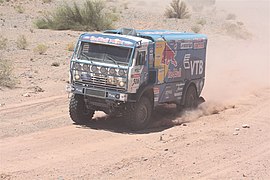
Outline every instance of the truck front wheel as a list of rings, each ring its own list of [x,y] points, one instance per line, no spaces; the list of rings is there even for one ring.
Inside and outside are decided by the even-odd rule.
[[[81,95],[77,94],[73,94],[70,100],[69,109],[70,118],[77,124],[83,125],[84,124],[85,124],[91,120],[94,114],[94,110],[91,110],[87,108],[85,104],[84,97]]]
[[[132,130],[141,130],[145,128],[146,128],[150,121],[152,112],[152,104],[149,98],[142,96],[139,101],[135,103],[130,104],[128,107],[127,115],[126,118],[127,126]]]

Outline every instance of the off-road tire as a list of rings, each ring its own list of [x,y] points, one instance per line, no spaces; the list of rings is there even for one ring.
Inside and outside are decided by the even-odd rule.
[[[139,101],[135,103],[130,103],[127,108],[126,122],[126,124],[131,130],[136,131],[144,129],[147,127],[151,119],[152,111],[152,104],[149,98],[142,96]]]
[[[91,110],[87,108],[85,104],[84,97],[81,95],[77,94],[73,94],[70,100],[69,109],[70,118],[77,124],[82,125],[87,124],[92,118],[94,114],[94,110]]]
[[[199,99],[197,91],[195,87],[196,86],[191,85],[187,90],[186,94],[185,95],[184,104],[184,108],[189,109],[193,109],[197,108],[197,107],[199,103]]]

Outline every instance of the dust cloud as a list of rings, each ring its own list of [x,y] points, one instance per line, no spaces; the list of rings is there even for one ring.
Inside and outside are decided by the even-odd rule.
[[[208,100],[212,100],[222,102],[236,99],[253,92],[262,89],[262,90],[270,86],[270,76],[269,72],[270,68],[269,63],[269,49],[270,39],[269,35],[270,31],[269,26],[270,19],[269,12],[269,1],[218,1],[216,5],[218,8],[226,10],[227,12],[234,13],[239,20],[244,23],[247,29],[251,33],[251,37],[247,37],[246,39],[239,39],[226,36],[209,34],[209,40],[207,53],[206,84],[202,95]]]
[[[206,83],[202,95],[206,100],[206,102],[200,105],[197,110],[183,112],[181,115],[170,119],[164,119],[159,123],[163,126],[172,125],[180,125],[186,122],[194,121],[203,116],[207,116],[220,113],[225,110],[236,108],[240,104],[242,100],[250,98],[250,95],[263,91],[270,92],[266,90],[270,88],[270,66],[269,62],[270,38],[269,34],[270,32],[270,17],[269,13],[270,1],[240,1],[224,1],[220,0],[216,2],[216,8],[225,12],[235,14],[238,22],[244,24],[246,31],[240,31],[235,34],[219,34],[211,33],[207,34],[208,38],[207,60],[206,69]],[[234,36],[238,34],[240,38]]]

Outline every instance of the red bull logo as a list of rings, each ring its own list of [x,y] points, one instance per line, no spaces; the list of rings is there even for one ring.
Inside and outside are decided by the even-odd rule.
[[[176,54],[175,53],[168,45],[167,43],[166,46],[166,47],[163,53],[162,63],[167,65],[167,67],[170,63],[174,65],[174,67],[177,67],[177,61],[175,59]]]

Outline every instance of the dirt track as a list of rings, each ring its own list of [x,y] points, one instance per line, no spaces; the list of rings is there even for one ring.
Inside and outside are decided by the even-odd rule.
[[[90,123],[84,127],[72,125],[69,119],[66,104],[68,99],[61,97],[53,97],[3,108],[0,111],[1,117],[5,117],[6,123],[1,125],[1,169],[2,177],[10,177],[14,179],[58,179],[107,179],[111,178],[120,179],[182,179],[198,178],[211,179],[240,179],[244,177],[251,179],[268,179],[270,175],[270,128],[269,121],[270,89],[264,89],[264,93],[255,93],[237,104],[232,108],[217,113],[212,110],[212,115],[204,116],[200,109],[192,114],[201,114],[202,117],[185,121],[185,125],[150,128],[149,130],[135,134],[130,133],[124,128],[115,120],[103,117],[96,121]],[[251,128],[243,129],[241,124],[249,124]],[[19,131],[15,131],[16,127],[23,122]],[[22,119],[18,117],[22,114],[29,114]],[[168,113],[163,119],[170,119]],[[178,119],[181,121],[181,117],[175,117],[174,121]],[[234,128],[240,128],[239,132]],[[239,135],[233,135],[236,131]],[[211,105],[205,103],[206,107]],[[43,109],[42,114],[39,109]]]

